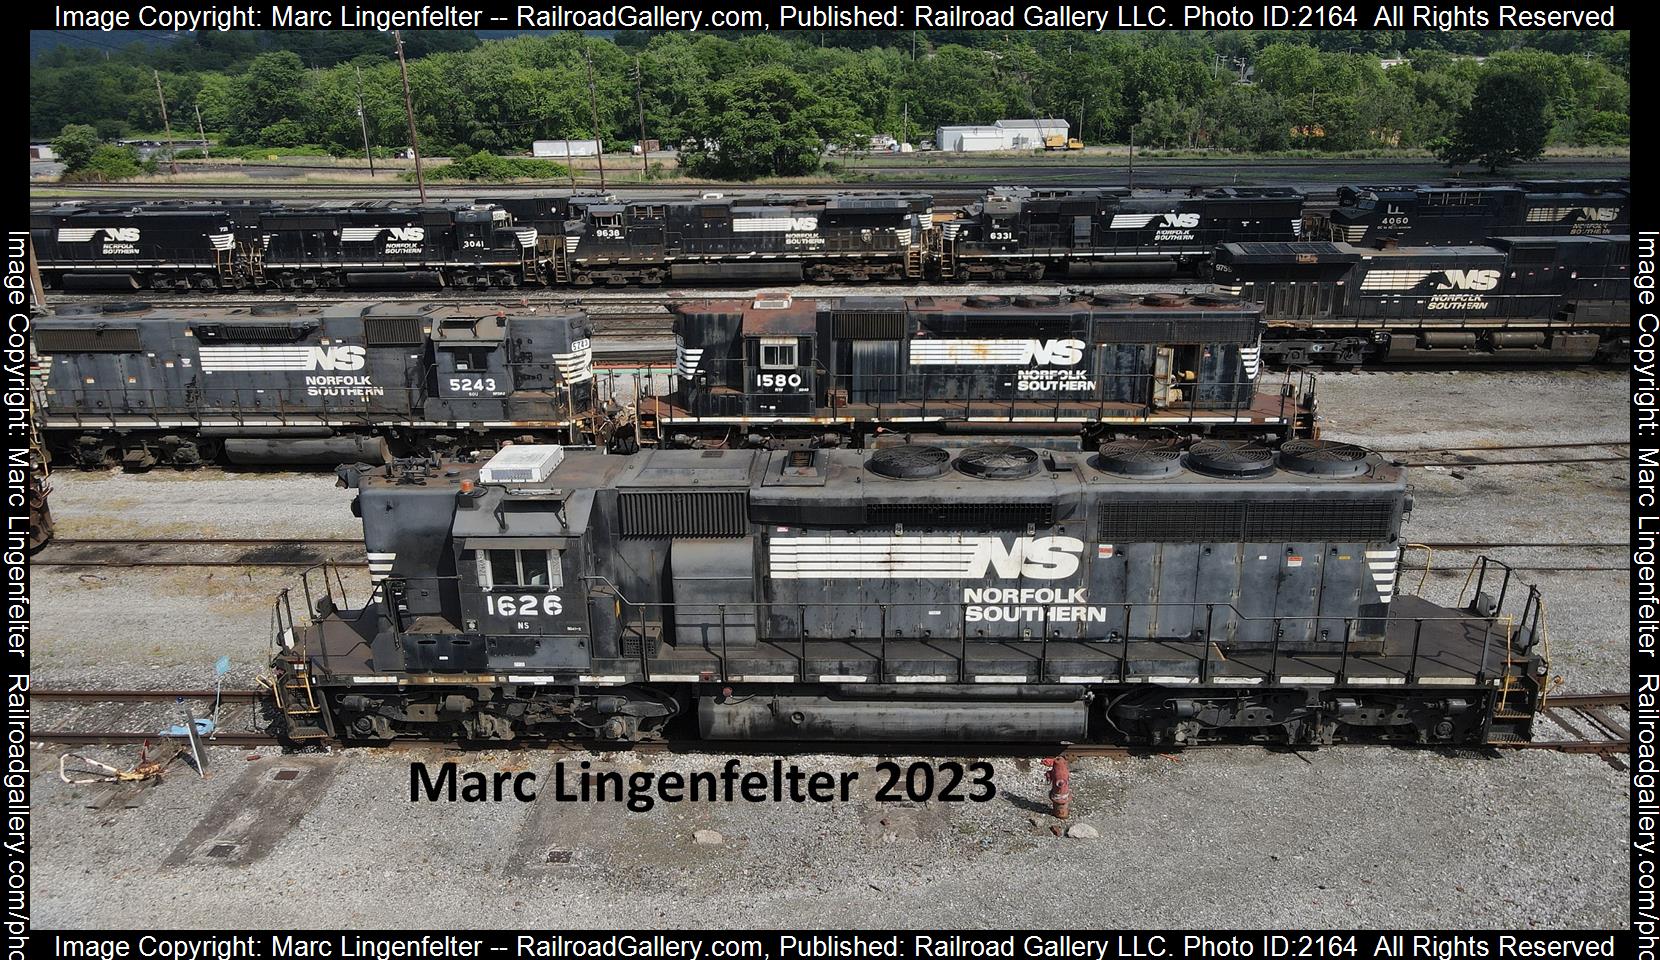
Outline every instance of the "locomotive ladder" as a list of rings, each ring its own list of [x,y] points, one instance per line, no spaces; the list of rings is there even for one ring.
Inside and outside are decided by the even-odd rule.
[[[550,259],[554,282],[558,284],[565,284],[570,282],[570,267],[564,237],[553,237],[551,244]]]
[[[953,236],[947,236],[946,231],[942,229],[937,235],[940,237],[937,252],[939,278],[948,280],[955,278],[956,266],[954,252],[955,241]]]
[[[923,277],[924,259],[924,251],[922,243],[915,243],[908,246],[905,253],[905,274],[907,278],[919,278]]]
[[[272,646],[279,651],[281,665],[270,682],[276,704],[284,719],[288,738],[298,740],[326,738],[327,733],[320,724],[322,711],[312,684],[307,653],[302,634],[296,629],[288,591],[285,589],[274,602]]]
[[[263,250],[260,244],[246,243],[242,245],[244,257],[248,267],[250,280],[256,283],[263,282],[265,278],[265,273],[263,261]]]

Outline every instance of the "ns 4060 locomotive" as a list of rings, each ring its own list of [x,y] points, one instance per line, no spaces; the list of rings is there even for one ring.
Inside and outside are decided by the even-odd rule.
[[[1107,740],[1163,745],[1237,739],[1309,744],[1356,739],[1454,745],[1527,737],[1547,673],[1539,595],[1496,569],[1477,574],[1469,606],[1452,610],[1398,591],[1402,519],[1411,504],[1402,470],[1355,446],[1294,440],[1275,450],[1244,441],[1203,441],[1188,448],[1133,440],[1088,455],[995,444],[958,450],[916,445],[873,450],[659,450],[621,456],[543,446],[510,447],[486,462],[401,462],[345,478],[356,486],[374,594],[356,607],[319,583],[278,598],[274,685],[294,736],[373,740],[404,736],[490,740],[575,735],[622,741],[677,733],[715,739],[883,741]]]

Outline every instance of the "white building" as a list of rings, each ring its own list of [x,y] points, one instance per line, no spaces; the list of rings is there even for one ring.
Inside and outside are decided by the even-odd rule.
[[[959,152],[1043,149],[1045,137],[1068,137],[1070,132],[1069,122],[1062,118],[1000,120],[990,126],[963,125],[937,127],[935,142],[937,150]]]
[[[570,139],[568,140],[539,140],[533,142],[532,155],[539,158],[591,157],[597,155],[597,145],[593,139]]]

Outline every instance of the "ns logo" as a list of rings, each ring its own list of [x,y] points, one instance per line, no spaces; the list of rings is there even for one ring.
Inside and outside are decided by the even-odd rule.
[[[1193,228],[1199,225],[1201,217],[1199,213],[1168,213],[1163,216],[1164,226],[1174,228]]]
[[[1501,274],[1496,270],[1446,270],[1436,284],[1437,289],[1479,291],[1491,291],[1499,285]]]
[[[971,579],[984,579],[990,570],[995,570],[998,577],[1007,579],[1024,578],[1058,580],[1070,577],[1077,573],[1084,548],[1083,542],[1075,538],[1062,536],[1021,537],[1006,545],[1000,538],[984,538],[978,541],[968,564],[967,577]]]
[[[338,371],[353,371],[362,369],[365,365],[366,349],[360,346],[309,347],[308,365],[311,370]]]
[[[1038,341],[1028,341],[1027,347],[1029,354],[1025,362],[1053,366],[1068,366],[1078,364],[1083,358],[1085,346],[1082,340],[1072,339]]]
[[[407,227],[390,227],[386,229],[388,239],[393,241],[408,242],[420,242],[424,240],[424,227],[418,226],[411,226]]]
[[[115,227],[113,228],[103,228],[103,233],[107,241],[114,242],[137,242],[140,238],[140,229],[132,227]]]

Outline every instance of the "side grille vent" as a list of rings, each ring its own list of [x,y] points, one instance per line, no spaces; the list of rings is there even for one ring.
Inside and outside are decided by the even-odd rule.
[[[620,497],[621,536],[632,539],[692,537],[740,537],[748,534],[747,493],[743,491],[678,492],[621,492]]]
[[[1363,500],[1327,501],[1283,500],[1251,503],[1247,512],[1244,537],[1247,542],[1300,541],[1367,541],[1388,540],[1396,502],[1391,498],[1368,498]]]
[[[1096,316],[1093,337],[1096,343],[1255,343],[1258,332],[1258,317],[1253,313],[1227,319],[1189,317],[1151,320],[1123,319]]]
[[[33,345],[39,354],[99,352],[137,352],[141,350],[138,329],[133,327],[105,327],[100,329],[36,329],[33,334]]]
[[[1111,543],[1152,542],[1370,542],[1391,539],[1396,500],[1388,496],[1336,501],[1304,500],[1274,500],[1227,504],[1195,501],[1140,501],[1102,505],[1098,528],[1100,541]]]
[[[367,317],[363,320],[365,335],[365,343],[370,346],[392,346],[419,345],[425,342],[420,319],[413,317]]]
[[[871,340],[900,339],[904,338],[904,314],[899,311],[838,311],[832,314],[833,335],[840,339],[867,339]]]
[[[291,343],[305,338],[318,329],[317,323],[199,323],[192,326],[193,332],[200,341],[207,343],[233,342],[240,343]]]
[[[927,504],[895,503],[875,503],[865,505],[866,523],[871,526],[886,526],[903,525],[907,528],[1023,529],[1028,526],[1049,527],[1054,524],[1054,508],[1048,503],[1014,504],[1003,502],[943,502]]]

